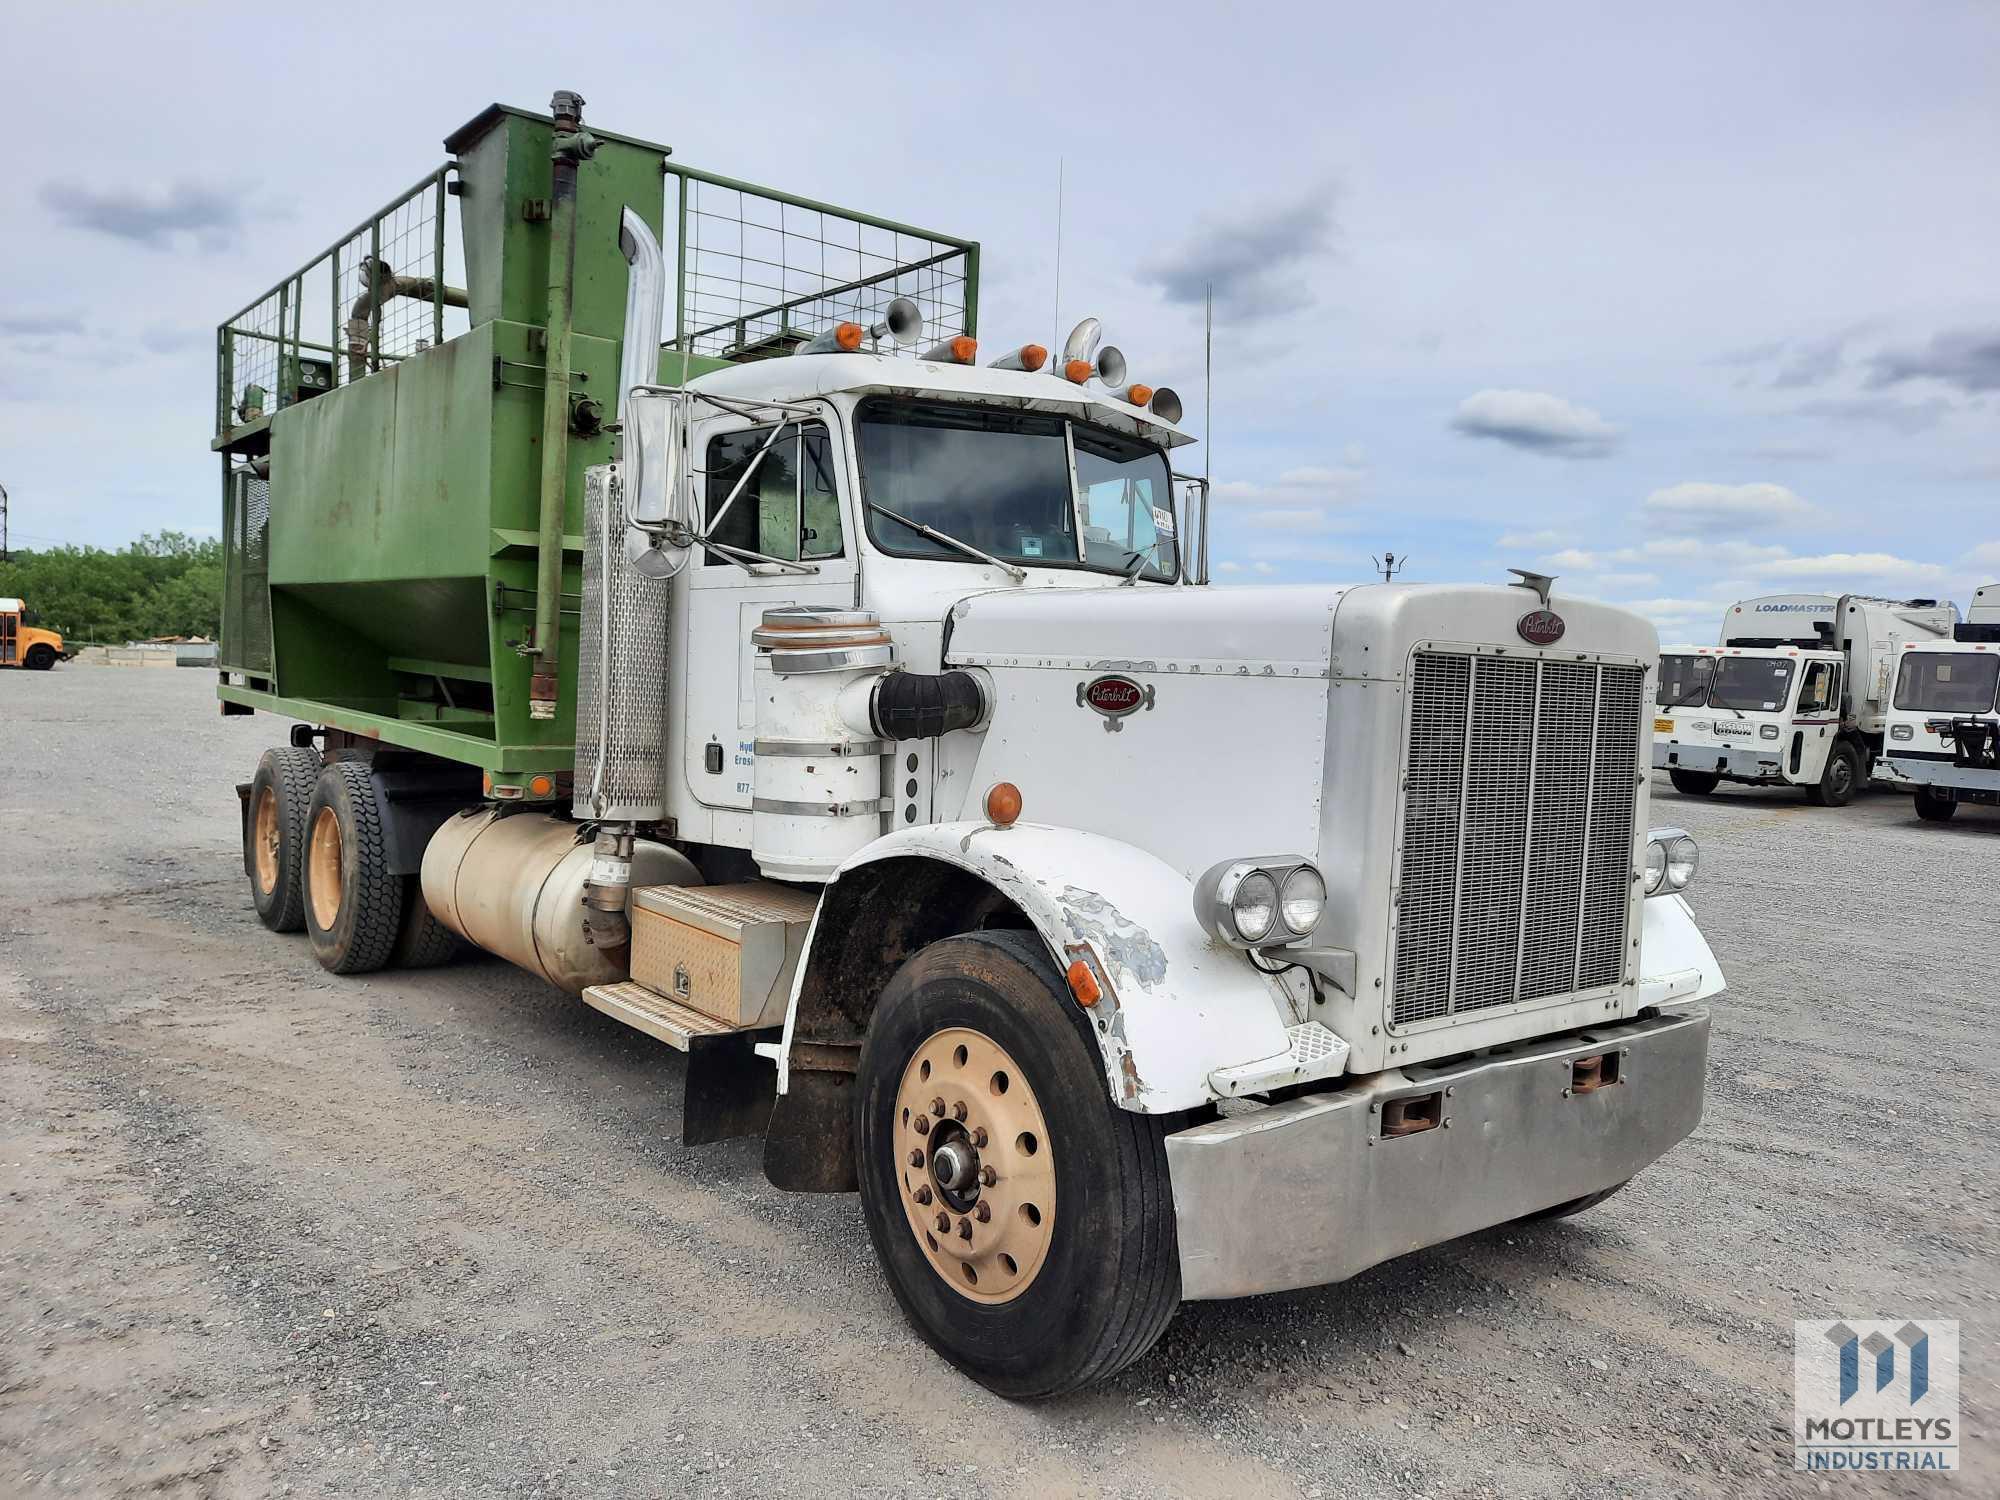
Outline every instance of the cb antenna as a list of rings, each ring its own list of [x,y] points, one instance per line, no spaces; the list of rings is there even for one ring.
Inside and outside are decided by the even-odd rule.
[[[1371,557],[1371,561],[1381,573],[1384,582],[1392,582],[1396,576],[1406,568],[1408,561],[1407,555],[1400,557],[1389,550],[1379,557]]]
[[[1211,280],[1204,285],[1204,411],[1202,445],[1204,465],[1202,487],[1202,513],[1199,539],[1202,582],[1207,582],[1209,574],[1209,512],[1212,502],[1211,480],[1213,447],[1212,406],[1213,293]]]
[[[1058,193],[1055,244],[1055,261],[1053,326],[1050,348],[1060,350],[1063,345],[1063,332],[1061,324],[1060,303],[1065,185],[1065,158],[1059,156],[1058,169]]]
[[[0,485],[0,564],[11,561],[9,546],[8,526],[9,522],[9,498],[4,485]]]

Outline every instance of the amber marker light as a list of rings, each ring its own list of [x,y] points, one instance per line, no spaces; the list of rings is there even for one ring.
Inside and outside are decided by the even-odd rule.
[[[1069,987],[1078,1004],[1086,1009],[1094,1007],[1102,998],[1102,988],[1086,962],[1080,958],[1072,961],[1068,967],[1066,976]]]
[[[860,324],[849,322],[842,322],[835,328],[835,341],[842,351],[853,352],[859,349],[865,332]]]
[[[546,797],[552,795],[554,788],[554,783],[551,777],[545,774],[539,774],[531,778],[529,785],[529,792],[536,797]]]
[[[960,335],[947,340],[945,346],[949,351],[949,358],[951,362],[968,365],[975,361],[977,350],[977,341],[970,336]]]
[[[1134,383],[1126,390],[1125,399],[1131,404],[1142,407],[1147,406],[1153,398],[1154,388],[1142,383]]]
[[[1079,385],[1086,383],[1094,372],[1094,368],[1090,362],[1078,359],[1071,359],[1065,364],[1063,374],[1070,382]]]
[[[989,821],[996,827],[1003,828],[1013,825],[1021,815],[1023,805],[1021,793],[1013,783],[1003,781],[996,784],[989,789],[984,800],[984,810]]]
[[[1032,372],[1040,370],[1047,361],[1048,353],[1046,347],[1031,343],[1021,347],[1019,354],[1022,369]]]

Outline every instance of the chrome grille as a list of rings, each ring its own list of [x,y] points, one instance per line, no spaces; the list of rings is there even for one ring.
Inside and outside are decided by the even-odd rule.
[[[1623,977],[1636,811],[1643,667],[1422,651],[1412,659],[1391,1017],[1396,1025],[1613,985]]]

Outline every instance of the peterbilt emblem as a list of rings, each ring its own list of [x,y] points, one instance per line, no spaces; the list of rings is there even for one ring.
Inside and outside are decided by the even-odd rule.
[[[1113,732],[1122,729],[1122,718],[1143,709],[1149,710],[1154,706],[1155,690],[1150,684],[1143,686],[1129,678],[1113,674],[1098,677],[1077,686],[1077,703],[1104,716],[1106,730]]]
[[[1521,616],[1517,623],[1517,631],[1522,638],[1532,644],[1539,646],[1551,646],[1563,637],[1566,627],[1563,618],[1553,610],[1544,608],[1531,611]]]

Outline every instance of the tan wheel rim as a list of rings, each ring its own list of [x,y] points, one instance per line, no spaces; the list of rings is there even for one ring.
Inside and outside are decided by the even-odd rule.
[[[314,923],[323,932],[330,932],[336,923],[341,906],[343,842],[337,815],[331,807],[322,807],[315,817],[310,836],[308,890]]]
[[[279,823],[274,789],[267,787],[259,792],[253,808],[252,845],[254,876],[259,892],[267,895],[276,889],[278,878],[279,854]]]
[[[1033,1281],[1045,1261],[1052,1236],[1056,1205],[1053,1151],[1042,1110],[1021,1069],[1004,1048],[977,1030],[954,1028],[937,1032],[920,1046],[906,1068],[897,1095],[893,1139],[905,1215],[918,1245],[941,1278],[958,1293],[977,1302],[1002,1303],[1019,1296]]]

